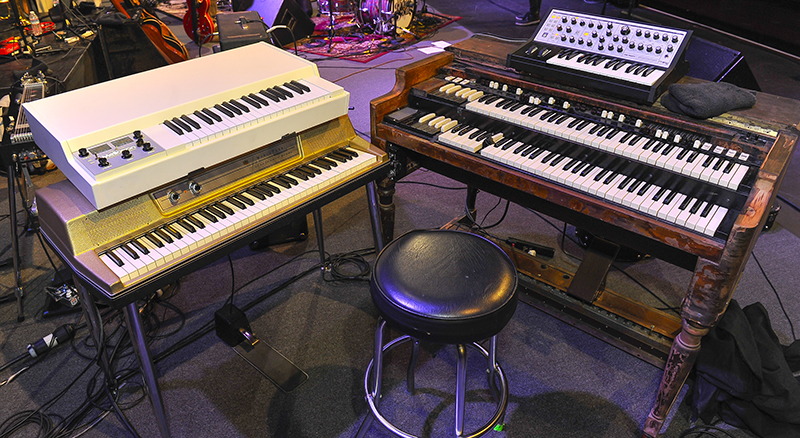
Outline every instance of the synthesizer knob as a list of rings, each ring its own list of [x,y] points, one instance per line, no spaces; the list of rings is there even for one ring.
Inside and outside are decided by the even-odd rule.
[[[580,21],[580,25],[581,27],[585,26],[586,22],[583,20]]]
[[[644,33],[644,37],[647,38],[649,38],[651,34],[650,31],[645,31]]]
[[[633,42],[632,41],[629,45],[629,48],[634,49],[636,46],[637,45]]]
[[[557,31],[561,31],[563,30],[563,26],[560,24],[558,24],[557,27]]]
[[[617,52],[621,52],[620,53],[624,51],[622,50],[624,50],[622,45],[618,46],[617,47]]]
[[[141,132],[140,130],[137,130],[133,131],[133,137],[137,139],[141,138],[142,136]]]
[[[599,23],[597,25],[597,29],[600,30],[604,29],[603,28],[603,24]]]
[[[598,33],[595,31],[592,32],[592,37],[595,38],[599,37],[598,36]]]
[[[602,43],[605,42],[605,37],[602,36],[597,40]]]
[[[98,160],[98,165],[101,167],[105,167],[109,165],[107,158],[103,157],[100,157]]]
[[[655,51],[656,54],[658,54],[662,53],[662,50],[661,46],[656,46]]]
[[[567,33],[571,33],[572,31],[572,30],[571,26],[567,26],[566,31]]]
[[[614,35],[613,37],[613,41],[615,42],[619,42],[620,39],[618,35]]]
[[[566,16],[563,16],[561,20],[563,24],[564,23],[567,23],[567,19],[568,20]]]
[[[620,31],[620,32],[622,35],[626,35],[630,34],[631,31],[629,27],[624,25]]]
[[[598,50],[602,51],[605,48],[603,44],[601,43],[602,44],[598,44]]]
[[[144,143],[144,139],[142,137],[138,137],[136,140],[136,143],[137,147],[142,147],[143,143]]]
[[[613,23],[608,23],[607,26],[608,29],[613,29]]]
[[[637,37],[638,36],[641,37],[642,35],[642,31],[641,29],[637,29],[635,33]]]
[[[577,23],[577,20],[574,16],[570,21],[570,23],[574,25],[575,24]]]
[[[658,40],[660,37],[660,36],[658,32],[654,32],[653,34],[653,38],[654,40]]]
[[[590,21],[588,24],[589,29],[590,28],[593,28],[594,27],[594,23]]]
[[[594,44],[593,43],[592,40],[590,40],[586,42],[586,45],[590,47]]]
[[[579,38],[578,40],[578,44],[581,45],[585,44],[584,43],[584,42],[583,38]]]
[[[130,151],[126,149],[122,151],[121,156],[124,159],[128,159],[132,158],[132,155]]]
[[[639,43],[637,47],[640,51],[645,49],[643,48],[645,48],[643,43]]]
[[[652,52],[653,50],[653,46],[649,44],[646,47],[647,52]]]
[[[575,38],[574,36],[570,36],[569,39],[570,43],[574,43],[575,42]]]
[[[612,36],[612,32],[611,30],[607,30],[606,32],[606,36],[610,36],[608,37]]]
[[[153,149],[153,148],[150,142],[146,142],[142,145],[142,149],[146,152],[152,151]]]
[[[677,43],[679,40],[679,39],[677,35],[673,35],[671,40],[672,40],[673,43]]]
[[[675,49],[674,48],[670,43],[667,47],[667,52],[671,52]]]
[[[88,150],[85,148],[80,148],[78,152],[79,156],[81,157],[85,157],[89,156]]]
[[[662,37],[662,41],[668,41],[669,38],[667,34],[663,34]]]
[[[561,35],[561,41],[566,41],[567,39],[566,35]]]
[[[623,37],[622,39],[622,43],[625,44],[626,44],[630,41],[629,40],[627,37]],[[615,40],[616,42],[616,39]]]

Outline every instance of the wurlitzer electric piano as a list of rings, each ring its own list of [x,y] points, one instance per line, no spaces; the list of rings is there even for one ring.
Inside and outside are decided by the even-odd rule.
[[[477,36],[455,45],[442,53],[398,69],[393,91],[371,102],[371,142],[387,151],[393,164],[388,179],[378,186],[385,238],[392,238],[394,182],[416,167],[427,168],[465,183],[469,186],[468,209],[474,209],[475,189],[483,190],[561,220],[595,236],[575,274],[564,272],[508,247],[534,304],[635,355],[665,368],[654,406],[643,428],[645,436],[656,437],[699,352],[701,339],[722,316],[767,217],[796,144],[800,102],[760,93],[755,106],[702,121],[669,112],[656,101],[672,82],[689,83],[698,81],[684,76],[683,50],[691,33],[683,30],[555,9],[545,16],[533,37],[523,45]],[[694,272],[681,306],[680,318],[604,288],[605,274],[621,244]]]
[[[25,105],[34,139],[69,179],[38,190],[36,194],[42,235],[75,274],[83,302],[93,306],[92,298],[124,311],[162,436],[170,436],[151,359],[141,328],[136,301],[150,296],[160,287],[311,212],[320,220],[319,207],[365,185],[374,225],[378,224],[374,181],[386,175],[387,155],[356,135],[348,116],[349,92],[321,78],[314,64],[265,43],[257,43],[60,94]],[[378,249],[382,244],[378,228],[372,229]]]

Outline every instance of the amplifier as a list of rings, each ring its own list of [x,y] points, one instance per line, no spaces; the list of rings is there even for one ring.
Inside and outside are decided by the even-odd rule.
[[[237,12],[219,12],[216,16],[219,35],[220,47],[223,51],[261,41],[270,42],[262,19],[257,11],[239,11]]]

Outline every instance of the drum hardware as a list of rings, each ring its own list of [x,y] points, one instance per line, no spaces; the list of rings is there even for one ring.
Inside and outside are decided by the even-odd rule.
[[[403,31],[407,32],[413,20],[416,9],[416,0],[359,0],[359,6],[356,11],[356,19],[363,25],[372,28],[375,33],[386,35],[392,34],[395,36],[399,35]]]

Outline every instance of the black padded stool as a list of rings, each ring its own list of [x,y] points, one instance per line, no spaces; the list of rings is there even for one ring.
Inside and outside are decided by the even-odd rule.
[[[489,240],[473,234],[458,231],[437,230],[433,231],[411,231],[396,239],[383,249],[377,258],[371,280],[371,295],[380,315],[375,335],[374,357],[368,366],[365,377],[365,392],[370,411],[359,429],[357,437],[363,438],[375,418],[394,435],[406,438],[416,438],[391,424],[379,411],[383,354],[404,341],[412,341],[413,345],[407,380],[408,391],[414,394],[414,370],[419,350],[418,340],[457,345],[457,363],[455,413],[455,436],[463,437],[466,384],[466,345],[474,346],[486,357],[489,386],[497,404],[496,412],[487,423],[467,437],[478,437],[489,431],[503,419],[508,401],[507,379],[496,359],[496,336],[510,320],[517,306],[517,275],[514,265],[505,253]],[[386,323],[404,335],[384,345],[384,331]],[[477,342],[490,339],[489,351]]]

